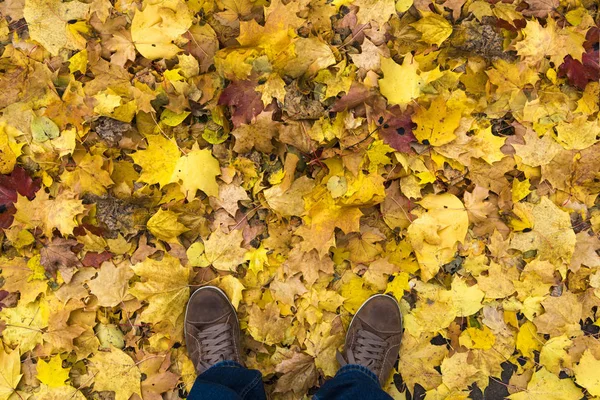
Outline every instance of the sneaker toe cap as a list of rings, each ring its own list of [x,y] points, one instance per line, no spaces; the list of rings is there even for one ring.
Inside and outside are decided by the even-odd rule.
[[[186,317],[186,323],[195,324],[207,324],[216,322],[229,316],[235,311],[228,299],[220,290],[209,287],[199,289],[193,293],[188,302]]]
[[[363,307],[360,311],[359,317],[363,323],[368,325],[375,331],[383,333],[395,334],[402,331],[402,315],[400,311],[399,306],[395,299],[386,295],[372,297]]]

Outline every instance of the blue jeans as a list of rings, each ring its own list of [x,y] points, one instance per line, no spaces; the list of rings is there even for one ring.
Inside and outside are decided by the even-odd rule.
[[[222,361],[211,367],[197,378],[187,398],[189,400],[267,400],[260,371],[247,369],[232,361]],[[325,383],[313,397],[313,400],[347,400],[351,399],[370,400],[393,400],[390,396],[382,390],[375,374],[363,366],[357,365],[346,365],[339,370],[335,377]]]

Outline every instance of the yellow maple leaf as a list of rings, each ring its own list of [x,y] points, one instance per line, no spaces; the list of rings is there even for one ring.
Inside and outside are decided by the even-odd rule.
[[[291,326],[291,317],[281,317],[279,309],[276,302],[271,302],[266,305],[265,310],[261,310],[257,305],[252,305],[248,312],[249,317],[248,324],[248,331],[253,338],[258,341],[269,345],[273,345],[281,342],[285,339],[286,330]]]
[[[0,316],[7,325],[3,332],[3,342],[11,346],[19,346],[19,350],[23,353],[31,350],[37,345],[42,343],[42,329],[48,327],[49,317],[49,311],[47,302],[43,298],[38,301],[29,303],[24,305],[20,304],[13,308],[5,308],[0,312]]]
[[[222,207],[232,216],[234,216],[239,208],[238,203],[240,201],[246,200],[250,200],[246,191],[242,187],[232,183],[233,184],[223,184],[219,185],[219,193],[218,197],[210,197],[211,206],[214,202],[216,208]]]
[[[405,272],[401,272],[393,275],[393,280],[386,285],[385,293],[391,293],[399,302],[403,297],[405,291],[410,291],[409,280],[409,274]]]
[[[251,250],[246,253],[245,257],[249,262],[248,269],[256,274],[263,270],[265,264],[269,266],[268,259],[268,255],[267,257],[268,250],[264,248],[262,242],[259,247]]]
[[[567,351],[573,343],[567,335],[561,335],[550,339],[544,344],[540,352],[539,363],[549,371],[557,375],[561,372],[563,368],[571,368],[572,364],[571,357]]]
[[[146,0],[143,4],[143,8],[140,10],[136,8],[131,24],[131,38],[137,50],[145,57],[149,59],[170,58],[176,55],[181,49],[173,43],[191,27],[193,21],[192,14],[185,2],[180,0]]]
[[[235,271],[240,263],[241,265],[246,259],[247,250],[241,247],[243,239],[241,230],[235,230],[227,234],[223,233],[220,229],[215,230],[208,239],[204,241],[206,259],[216,269],[224,271]]]
[[[195,242],[190,245],[186,251],[186,255],[188,259],[188,265],[195,267],[195,266],[206,267],[210,265],[210,263],[207,259],[204,253],[205,247],[203,242]]]
[[[485,293],[486,299],[501,299],[509,296],[515,292],[515,288],[513,281],[518,279],[519,275],[518,271],[514,268],[506,267],[492,261],[488,270],[487,276],[481,275],[476,278],[479,286]]]
[[[276,367],[276,371],[283,374],[277,382],[274,393],[287,392],[291,391],[299,395],[309,390],[317,382],[318,374],[313,357],[302,352],[295,348],[289,349],[277,347],[276,352],[271,358]]]
[[[438,67],[431,71],[418,73],[419,69],[419,64],[412,55],[406,55],[401,66],[397,64],[390,58],[381,57],[381,69],[384,75],[379,81],[380,92],[387,99],[390,104],[395,104],[399,105],[404,109],[413,99],[417,99],[421,94],[421,90],[429,83],[443,76]]]
[[[104,161],[100,155],[93,155],[86,153],[76,167],[71,171],[65,171],[61,176],[61,181],[75,192],[79,194],[92,193],[100,196],[106,193],[106,188],[114,183],[110,177],[109,173],[102,169]]]
[[[71,386],[65,385],[57,387],[51,387],[41,383],[39,392],[35,392],[36,398],[47,400],[62,400],[66,399],[73,400],[86,400],[85,396],[77,389]]]
[[[252,123],[248,125],[244,124],[234,129],[231,133],[236,139],[234,149],[235,152],[240,153],[244,153],[248,152],[253,148],[265,153],[269,153],[273,150],[273,146],[271,142],[272,138],[277,134],[278,128],[277,124],[272,121],[272,112],[263,112],[258,115]]]
[[[437,96],[431,103],[429,108],[419,107],[417,111],[413,117],[413,121],[417,124],[417,128],[413,132],[416,138],[422,143],[434,146],[440,146],[449,143],[456,138],[454,132],[459,126],[462,113],[462,108],[458,107],[448,107],[448,102],[441,96]]]
[[[430,12],[421,12],[425,16],[411,25],[422,34],[422,40],[430,44],[435,44],[439,47],[452,33],[452,25],[443,17],[437,14]]]
[[[266,20],[264,26],[259,24],[254,20],[244,21],[240,21],[240,34],[236,40],[244,47],[256,46],[263,48],[269,59],[273,60],[291,44],[291,40],[297,36],[294,31],[305,21],[296,15],[300,9],[301,3],[295,2],[291,2],[287,4],[280,0],[274,0],[269,6],[265,8],[265,16]]]
[[[71,73],[78,71],[85,75],[87,69],[88,57],[88,53],[86,49],[83,50],[73,55],[69,60],[69,69]]]
[[[132,270],[144,280],[135,284],[129,291],[134,296],[139,299],[148,301],[148,307],[141,313],[140,317],[143,322],[156,323],[163,321],[169,321],[174,325],[183,312],[189,296],[188,280],[189,276],[189,269],[180,265],[180,260],[166,253],[161,261],[148,258],[140,263],[133,265]]]
[[[403,343],[398,366],[399,370],[402,371],[402,376],[410,391],[414,391],[414,386],[417,384],[421,385],[424,389],[429,390],[436,388],[441,384],[442,380],[441,374],[436,367],[439,367],[448,353],[448,349],[444,346],[436,346],[430,343],[433,335],[424,334],[416,337],[406,331],[402,339]],[[414,361],[419,359],[419,363]]]
[[[582,55],[585,51],[583,45],[585,38],[583,34],[572,27],[559,28],[554,18],[548,18],[546,27],[542,27],[537,19],[528,20],[526,26],[522,31],[524,38],[515,44],[515,48],[519,56],[529,65],[536,65],[546,57],[550,55],[550,60],[556,65],[562,64],[564,57],[570,55],[576,60],[582,61]]]
[[[300,227],[295,234],[304,238],[301,247],[307,252],[315,248],[322,257],[335,242],[334,233],[336,227],[347,233],[358,231],[360,220],[362,213],[358,207],[344,207],[336,204],[331,195],[328,194],[322,197],[310,207],[305,218],[307,224]]]
[[[415,289],[419,294],[419,299],[416,307],[411,310],[409,314],[405,315],[404,324],[407,332],[416,337],[425,334],[436,334],[449,326],[456,316],[456,310],[452,304],[452,298],[438,286],[433,285],[416,281]]]
[[[359,24],[367,24],[373,21],[380,27],[388,21],[392,15],[396,14],[395,4],[394,0],[355,0],[351,3],[358,7],[357,18]]]
[[[542,260],[547,260],[558,266],[563,262],[569,263],[574,252],[576,241],[576,236],[571,226],[571,221],[568,213],[563,211],[550,200],[546,197],[542,197],[539,204],[535,205],[524,203],[519,203],[529,210],[533,219],[533,231],[514,234],[510,242],[510,246],[523,252],[530,250],[537,250],[538,257]]]
[[[39,264],[40,260],[40,255],[38,254],[25,263],[25,258],[15,258],[11,260],[1,259],[2,267],[2,275],[4,282],[2,289],[11,292],[20,292],[19,304],[27,304],[35,301],[39,294],[47,292],[48,286],[45,277],[45,269]]]
[[[474,314],[480,310],[483,306],[481,303],[484,297],[484,292],[476,285],[468,286],[464,280],[456,276],[452,282],[451,290],[447,293],[450,297],[453,310],[457,316],[469,316]]]
[[[515,143],[512,145],[516,152],[516,156],[526,164],[533,167],[549,164],[552,160],[561,150],[561,146],[552,138],[550,134],[546,134],[540,138],[536,132],[532,129],[527,129],[524,136],[525,143],[524,145]]]
[[[343,306],[347,310],[352,314],[356,313],[359,308],[369,297],[375,293],[374,291],[364,287],[364,280],[349,271],[343,275],[339,292],[342,297],[345,298]]]
[[[572,150],[583,150],[595,144],[598,140],[598,136],[600,136],[600,122],[596,119],[589,121],[587,115],[580,115],[582,116],[575,117],[571,122],[563,121],[559,122],[556,127],[557,140],[565,149]]]
[[[589,393],[594,396],[600,396],[600,374],[597,373],[600,371],[600,360],[595,358],[591,351],[587,349],[577,365],[572,368],[575,374],[575,379],[578,384],[588,390]]]
[[[535,372],[529,382],[525,391],[520,392],[510,395],[508,398],[512,400],[580,400],[583,396],[582,391],[569,379],[561,379],[556,375],[548,372],[544,367]]]
[[[26,0],[23,15],[28,24],[30,37],[44,46],[52,55],[57,56],[60,50],[64,48],[72,50],[80,50],[85,48],[86,44],[86,40],[75,29],[68,29],[73,20],[83,20],[87,19],[90,5],[78,1],[66,2],[62,2],[58,0]]]
[[[186,226],[178,222],[178,218],[177,214],[169,210],[164,210],[161,208],[147,221],[147,229],[156,237],[167,242],[178,242],[178,236],[189,230]]]
[[[559,297],[549,297],[541,302],[545,311],[542,315],[536,317],[533,321],[537,328],[539,333],[548,334],[552,337],[564,334],[571,335],[577,334],[581,329],[579,322],[582,316],[582,305],[579,300],[578,296],[569,291],[564,293]]]
[[[424,198],[419,203],[426,211],[408,226],[407,238],[414,250],[421,269],[421,278],[425,281],[430,280],[437,272],[440,266],[452,260],[456,250],[458,242],[464,241],[468,227],[468,216],[463,204],[457,197],[448,193],[438,195],[429,195]]]
[[[516,339],[516,347],[521,353],[524,357],[533,358],[534,356],[534,351],[540,351],[543,345],[542,341],[540,339],[537,334],[537,329],[533,323],[527,320],[519,329]]]
[[[522,63],[510,63],[502,59],[498,59],[493,62],[494,68],[485,71],[488,77],[490,82],[497,86],[496,93],[508,97],[512,101],[521,91],[526,85],[535,85],[539,78],[537,71],[530,67]]]
[[[598,111],[600,105],[598,99],[600,96],[600,82],[589,82],[586,86],[582,96],[577,103],[577,108],[574,113],[584,113],[582,114],[590,115]]]
[[[289,188],[285,188],[285,186],[281,184],[275,185],[269,188],[264,191],[265,199],[271,209],[275,212],[284,216],[289,217],[293,215],[299,216],[303,214],[305,209],[305,203],[303,196],[311,192],[315,184],[313,180],[305,176],[303,176],[294,181]]]
[[[5,131],[4,126],[0,124],[0,151],[2,155],[0,159],[0,174],[7,174],[12,172],[16,164],[17,158],[20,154],[20,152],[16,153],[13,149],[14,140],[9,137]]]
[[[94,108],[94,112],[106,116],[110,116],[116,108],[121,105],[121,96],[117,95],[114,91],[109,89],[100,92],[93,96],[96,101]]]
[[[34,200],[30,201],[25,197],[19,195],[15,206],[17,209],[13,226],[17,226],[20,224],[26,229],[41,227],[44,233],[47,237],[52,237],[52,232],[56,227],[63,236],[72,234],[74,229],[78,224],[76,217],[85,211],[82,201],[76,198],[72,193],[64,192],[57,195],[54,199],[50,199],[48,194],[43,190],[37,192]]]
[[[242,293],[245,289],[244,285],[235,277],[231,275],[225,275],[220,278],[217,284],[217,286],[225,292],[230,300],[233,306],[237,309],[239,305],[243,298]]]
[[[37,367],[37,377],[40,382],[50,387],[56,387],[65,386],[65,382],[69,377],[70,368],[62,368],[62,360],[59,354],[51,357],[49,361],[39,360]]]
[[[512,199],[514,203],[518,202],[524,198],[531,193],[530,189],[531,184],[528,178],[522,181],[515,178],[512,184]]]
[[[200,150],[196,142],[191,151],[179,159],[175,167],[171,182],[181,181],[181,187],[182,191],[186,196],[189,202],[196,196],[197,189],[201,190],[208,195],[217,197],[219,192],[218,186],[216,182],[216,176],[221,174],[221,172],[218,160],[213,157],[210,150],[206,149]]]
[[[20,353],[17,348],[8,354],[4,349],[0,348],[0,368],[2,379],[0,379],[0,398],[5,399],[9,399],[14,394],[23,374],[19,374],[21,370]]]
[[[161,114],[160,121],[164,124],[168,126],[173,127],[180,125],[187,117],[190,113],[189,111],[185,111],[177,113],[168,109],[164,109]]]
[[[378,291],[385,290],[388,285],[388,279],[392,274],[400,272],[400,268],[395,265],[391,263],[385,258],[380,258],[375,261],[370,263],[367,270],[363,276],[363,278],[367,284],[368,284]]]
[[[294,301],[297,296],[301,296],[308,291],[300,279],[300,275],[299,274],[292,277],[288,277],[284,280],[276,278],[273,280],[269,286],[271,292],[274,299],[278,301],[280,306],[294,307],[295,303]]]
[[[469,391],[466,391],[455,388],[450,389],[446,384],[442,384],[434,389],[427,392],[426,395],[428,399],[435,400],[467,400],[469,397]]]
[[[322,371],[324,376],[334,376],[338,369],[338,364],[336,360],[336,354],[337,350],[343,342],[344,338],[341,332],[336,333],[332,333],[332,325],[331,320],[325,320],[318,324],[316,328],[311,330],[308,334],[305,342],[306,348],[306,352],[310,355],[314,357],[316,366]],[[335,319],[335,316],[330,317]]]
[[[158,184],[162,187],[172,182],[172,176],[174,175],[176,166],[180,156],[179,150],[175,141],[166,138],[161,135],[147,135],[148,146],[145,150],[141,150],[134,153],[131,156],[135,163],[143,169],[138,181],[150,184]]]
[[[484,378],[487,382],[487,377],[484,372],[468,361],[469,353],[455,353],[452,357],[444,359],[441,365],[442,381],[447,388],[452,389],[460,389],[465,388],[475,382]]]
[[[491,126],[485,129],[477,129],[471,139],[466,145],[464,150],[472,156],[470,157],[479,157],[490,164],[501,160],[505,156],[501,149],[505,142],[506,138],[493,135]]]
[[[325,97],[327,98],[336,96],[342,92],[348,93],[349,90],[355,78],[355,67],[352,65],[346,66],[346,61],[344,60],[333,67],[337,69],[337,73],[332,72],[328,69],[324,69],[320,71],[315,78],[315,81],[323,84],[327,86]]]
[[[462,332],[459,338],[459,342],[461,346],[464,346],[469,349],[477,349],[488,350],[492,348],[496,340],[496,338],[492,331],[486,326],[482,326],[484,327],[481,329],[471,327]]]
[[[141,378],[141,373],[131,357],[124,352],[112,346],[109,352],[97,351],[89,360],[93,367],[95,373],[94,378],[94,391],[111,391],[115,393],[115,400],[128,400],[134,394],[141,396],[141,388],[140,384]]]
[[[493,205],[489,201],[485,201],[489,195],[489,190],[479,186],[475,186],[472,193],[466,192],[464,194],[464,203],[468,214],[469,220],[473,223],[481,222],[486,220],[487,216],[491,214],[495,209]]]
[[[127,281],[133,276],[133,272],[128,265],[122,265],[116,266],[111,262],[104,262],[100,267],[97,277],[87,282],[90,292],[97,297],[99,306],[106,307],[114,307],[120,304],[125,298],[127,294]]]

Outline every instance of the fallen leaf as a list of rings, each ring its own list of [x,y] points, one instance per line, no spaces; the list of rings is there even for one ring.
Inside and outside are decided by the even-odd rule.
[[[40,250],[41,260],[40,258],[40,263],[49,274],[56,276],[56,271],[60,271],[62,277],[68,284],[75,272],[77,267],[81,265],[80,261],[70,248],[78,244],[75,240],[56,238],[47,246]]]
[[[597,371],[600,364],[600,360],[596,359],[591,353],[590,350],[586,350],[583,355],[579,363],[573,367],[577,384],[585,388],[592,395],[597,397],[600,393],[600,377],[593,371]]]
[[[217,230],[204,242],[205,248],[205,252],[207,259],[212,266],[219,270],[228,271],[234,271],[239,264],[243,263],[246,259],[246,249],[241,247],[242,239],[242,232],[238,230],[233,231],[228,234],[223,233],[221,230]]]
[[[115,393],[115,400],[128,400],[133,393],[141,396],[141,388],[140,384],[141,378],[141,373],[131,357],[122,351],[113,347],[110,351],[106,352],[97,351],[89,360],[95,370],[94,387],[95,391],[110,391]]]
[[[147,301],[148,305],[140,316],[142,321],[156,324],[164,320],[168,321],[174,325],[183,312],[189,296],[188,280],[189,276],[189,269],[182,266],[179,260],[165,253],[162,260],[147,259],[131,267],[135,273],[144,280],[130,288],[128,292],[140,300]]]
[[[177,214],[168,210],[159,209],[156,214],[155,214],[148,220],[147,225],[148,230],[157,238],[169,242],[177,242],[177,237],[183,233],[189,230],[187,227],[179,222]]]
[[[512,400],[540,399],[557,400],[580,399],[583,395],[580,389],[576,387],[571,380],[561,380],[558,376],[548,372],[544,367],[535,372],[529,382],[525,391],[520,392],[510,395],[508,398]]]
[[[185,3],[179,0],[167,0],[159,3],[145,2],[143,9],[136,9],[131,24],[131,34],[132,40],[140,54],[149,59],[170,58],[177,54],[180,50],[173,42],[179,39],[188,29],[192,24],[192,14]]]
[[[32,39],[43,45],[50,53],[56,56],[61,49],[80,50],[85,47],[86,40],[77,30],[72,28],[71,21],[84,20],[88,17],[89,9],[89,5],[78,1],[67,3],[54,0],[26,0],[23,12],[24,17],[30,27],[29,31]]]
[[[8,399],[16,390],[17,386],[23,375],[24,374],[20,374],[21,368],[19,352],[14,350],[12,352],[8,353],[3,350],[0,350],[0,365],[3,372],[3,378],[0,382],[0,395],[4,398]]]
[[[209,149],[205,149],[200,150],[196,144],[189,153],[179,159],[175,167],[171,181],[181,181],[181,188],[189,202],[196,196],[196,191],[200,190],[211,196],[218,196],[218,186],[215,177],[221,173],[218,162],[212,155]]]
[[[44,384],[50,387],[56,387],[65,386],[65,382],[69,377],[70,368],[62,368],[62,360],[59,355],[55,355],[47,362],[43,360],[39,360],[37,367],[37,379]]]
[[[120,304],[126,298],[127,292],[127,284],[129,279],[133,276],[133,272],[129,266],[125,265],[121,265],[117,266],[111,262],[103,262],[95,279],[90,280],[87,284],[91,293],[98,298],[98,305],[105,307],[114,307]]]

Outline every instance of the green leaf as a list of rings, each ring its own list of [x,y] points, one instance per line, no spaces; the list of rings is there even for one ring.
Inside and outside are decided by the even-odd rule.
[[[54,139],[60,135],[60,131],[57,125],[50,119],[48,117],[42,116],[40,117],[36,116],[32,119],[31,126],[31,130],[33,135],[33,139],[37,142],[44,142],[50,139]]]

